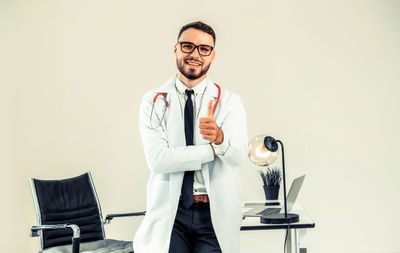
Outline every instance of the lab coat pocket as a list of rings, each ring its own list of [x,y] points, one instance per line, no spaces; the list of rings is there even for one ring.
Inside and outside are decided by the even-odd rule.
[[[212,181],[212,188],[215,195],[215,201],[218,202],[218,207],[219,205],[222,211],[228,214],[231,213],[237,213],[240,208],[241,202],[240,193],[239,195],[238,187],[240,187],[239,182],[237,182],[236,177],[229,173],[225,173],[224,175],[220,175],[216,177]]]
[[[157,209],[162,208],[162,205],[166,205],[164,204],[169,202],[164,200],[169,198],[169,174],[156,174],[158,175],[153,175],[152,181],[152,185],[150,197],[151,208],[153,209]]]

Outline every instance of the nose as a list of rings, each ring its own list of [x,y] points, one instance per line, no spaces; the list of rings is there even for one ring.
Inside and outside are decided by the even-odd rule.
[[[197,59],[201,58],[199,52],[199,47],[197,47],[192,51],[194,52],[190,53],[190,57],[191,56]]]

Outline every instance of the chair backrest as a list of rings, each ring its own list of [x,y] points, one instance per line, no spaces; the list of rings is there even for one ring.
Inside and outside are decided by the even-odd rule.
[[[95,241],[105,239],[104,229],[101,210],[96,191],[90,174],[89,172],[73,178],[58,180],[40,180],[31,178],[30,181],[33,198],[38,221],[38,225],[59,224],[77,224],[80,228],[81,242]],[[40,233],[40,250],[55,246],[71,244],[71,240],[72,230],[64,229],[66,230],[47,230]]]

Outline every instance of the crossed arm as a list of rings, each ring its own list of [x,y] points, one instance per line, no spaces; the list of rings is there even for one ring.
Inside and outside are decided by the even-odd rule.
[[[247,139],[246,116],[241,102],[239,97],[235,97],[231,107],[227,113],[220,127],[217,126],[214,116],[212,114],[212,101],[209,102],[209,112],[207,116],[199,119],[199,130],[205,140],[209,140],[211,144],[206,144],[191,146],[186,146],[170,147],[167,135],[162,127],[152,128],[149,123],[152,102],[150,96],[145,96],[141,103],[139,117],[140,130],[146,159],[150,169],[154,173],[171,173],[192,170],[200,170],[203,163],[211,162],[215,159],[220,159],[235,167],[242,162],[247,154]]]

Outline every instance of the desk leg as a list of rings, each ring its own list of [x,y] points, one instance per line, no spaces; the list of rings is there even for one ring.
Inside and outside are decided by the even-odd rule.
[[[299,229],[298,234],[298,243],[299,253],[307,253],[307,229]]]
[[[287,241],[285,246],[286,250],[286,253],[299,253],[298,242],[298,238],[297,229],[290,229],[288,233],[288,236]]]

